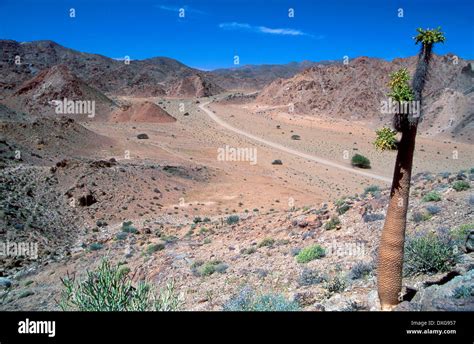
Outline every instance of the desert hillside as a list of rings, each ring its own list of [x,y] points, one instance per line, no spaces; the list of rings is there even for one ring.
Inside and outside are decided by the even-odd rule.
[[[0,46],[5,53],[0,60],[0,190],[0,242],[37,244],[36,256],[8,254],[0,266],[0,310],[60,310],[65,276],[87,279],[87,272],[102,267],[104,260],[114,265],[135,286],[146,280],[155,292],[169,287],[175,310],[255,310],[251,300],[265,300],[264,309],[319,311],[379,310],[375,267],[383,223],[386,215],[397,151],[380,151],[374,148],[375,129],[389,120],[380,114],[380,101],[385,99],[390,72],[404,66],[413,74],[416,57],[387,61],[362,56],[345,65],[333,61],[238,67],[207,72],[196,70],[168,57],[123,61],[72,50],[49,41],[21,42],[2,40]],[[474,179],[473,120],[472,65],[470,60],[452,64],[453,55],[435,56],[425,96],[425,116],[416,145],[408,217],[403,300],[396,310],[474,310],[470,284],[473,262],[473,195]],[[69,109],[67,99],[74,107],[86,100],[94,104],[95,116]],[[352,162],[358,154],[368,161],[363,167]],[[63,111],[57,111],[57,101],[65,101]],[[15,56],[21,56],[21,64],[14,64]]]
[[[117,104],[102,93],[88,85],[71,72],[67,66],[63,65],[55,65],[36,74],[33,78],[26,81],[19,86],[12,95],[5,99],[3,102],[13,109],[30,114],[34,116],[45,115],[73,115],[77,120],[98,119],[105,120],[107,113],[117,108]],[[74,105],[70,114],[68,112],[68,101],[76,102],[78,101],[82,103],[83,99],[87,102],[94,102],[94,106],[82,105],[77,113]],[[66,103],[58,108],[58,103]]]
[[[255,100],[257,104],[276,106],[283,112],[330,118],[369,122],[374,124],[391,122],[390,116],[381,113],[381,101],[387,101],[389,74],[401,68],[407,68],[412,75],[416,66],[416,57],[394,59],[390,62],[376,58],[360,57],[351,61],[346,65],[341,63],[311,67],[289,79],[278,79],[263,89]],[[466,141],[474,139],[472,135],[474,100],[474,95],[472,91],[474,71],[472,62],[450,55],[440,56],[434,55],[432,63],[432,71],[425,90],[424,119],[421,125],[421,132],[431,135],[444,134],[448,137],[454,135],[459,139]],[[288,110],[291,105],[293,111]]]
[[[63,63],[79,78],[89,85],[105,93],[112,93],[124,95],[153,96],[166,94],[168,88],[174,83],[182,79],[190,77],[200,77],[204,83],[211,85],[205,88],[206,96],[212,95],[221,89],[217,86],[212,86],[213,82],[202,72],[187,66],[171,58],[159,57],[143,60],[133,60],[133,55],[129,61],[112,59],[101,55],[85,53],[66,48],[52,41],[37,41],[21,43],[9,40],[0,40],[0,49],[3,53],[0,62],[0,74],[2,78],[0,85],[0,97],[9,95],[13,92],[25,81],[32,78],[38,72]],[[25,62],[18,65],[14,63],[16,56],[20,56],[20,61]],[[199,96],[203,95],[193,94],[192,96]],[[181,96],[190,96],[188,93]]]

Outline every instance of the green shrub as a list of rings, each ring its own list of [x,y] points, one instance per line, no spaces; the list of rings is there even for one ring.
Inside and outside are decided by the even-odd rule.
[[[165,245],[162,243],[158,243],[156,244],[152,244],[147,247],[146,252],[146,253],[150,255],[158,251],[165,249]]]
[[[368,263],[361,262],[357,262],[352,268],[348,275],[350,279],[355,280],[363,278],[370,275],[373,269],[373,265]]]
[[[262,312],[268,312],[277,311],[282,312],[295,311],[299,311],[299,304],[294,301],[288,301],[283,295],[277,294],[265,294],[258,297],[255,301],[252,307],[253,311]]]
[[[127,270],[122,269],[118,266],[111,265],[107,260],[103,260],[98,268],[93,271],[88,271],[85,280],[81,281],[77,281],[69,276],[61,279],[63,287],[59,304],[62,310],[85,311],[171,311],[178,310],[182,303],[181,297],[175,294],[174,289],[174,283],[168,283],[165,289],[160,291],[159,296],[155,295],[150,285],[144,282],[139,282],[136,287],[132,285],[132,281],[128,274]]]
[[[435,205],[430,205],[426,206],[426,211],[431,215],[435,215],[441,212],[441,208]]]
[[[458,287],[453,291],[453,297],[457,299],[473,297],[474,295],[474,288],[471,284],[470,286],[463,285]]]
[[[380,189],[379,187],[375,185],[373,185],[366,187],[364,190],[363,196],[367,196],[369,194],[373,195],[374,197],[380,195]]]
[[[366,169],[367,169],[371,168],[370,161],[369,159],[359,154],[355,154],[352,158],[351,162],[352,166],[361,168]]]
[[[227,270],[228,266],[220,261],[218,260],[214,260],[208,262],[198,261],[194,262],[191,266],[191,269],[194,274],[194,275],[202,277],[206,276],[210,276],[216,272],[220,273],[224,273]]]
[[[296,255],[296,261],[299,263],[306,263],[315,259],[317,259],[321,258],[325,256],[325,250],[319,245],[315,245],[304,248]]]
[[[215,265],[214,268],[217,273],[223,273],[228,269],[228,265],[224,263],[219,263]]]
[[[328,298],[329,297],[336,293],[340,293],[344,291],[346,289],[347,285],[347,283],[343,276],[336,275],[325,283],[324,282],[324,287],[326,290]]]
[[[240,220],[239,216],[237,215],[232,215],[228,217],[227,216],[226,223],[229,225],[237,224]]]
[[[242,254],[249,255],[254,253],[258,250],[254,247],[248,247],[250,248],[243,249],[240,251]]]
[[[205,263],[199,270],[200,277],[201,276],[205,276],[212,275],[215,271],[215,265],[211,263]]]
[[[136,234],[138,233],[138,230],[132,225],[132,221],[127,221],[122,223],[122,232]]]
[[[103,248],[103,245],[100,243],[93,243],[89,245],[89,250],[91,251],[95,251],[99,250]]]
[[[169,244],[169,243],[173,243],[177,241],[178,239],[178,237],[171,235],[162,234],[158,237],[160,237],[160,239],[164,241]]]
[[[300,308],[297,302],[288,300],[283,296],[279,294],[270,294],[256,295],[254,291],[249,287],[245,287],[238,293],[230,298],[223,306],[223,311],[252,311],[265,312],[278,311],[282,312],[289,311],[299,311]]]
[[[441,196],[438,192],[434,191],[432,191],[423,196],[422,201],[425,202],[436,202],[441,201]]]
[[[125,240],[127,238],[128,234],[129,233],[124,232],[120,232],[116,234],[116,240]]]
[[[125,275],[128,275],[131,271],[130,267],[124,265],[120,265],[120,263],[118,269],[118,274],[123,275],[121,274]]]
[[[30,290],[24,290],[26,291],[22,291],[18,297],[18,299],[20,299],[28,297],[34,295],[34,292]]]
[[[327,277],[326,276],[319,273],[318,271],[305,268],[301,273],[299,279],[299,284],[302,286],[309,286],[318,284],[327,281]]]
[[[461,181],[457,181],[453,183],[452,188],[458,192],[468,190],[466,189],[470,189],[470,185],[469,182],[462,180]]]
[[[417,223],[431,219],[432,215],[430,213],[426,212],[421,212],[415,211],[412,215],[412,221],[416,223]]]
[[[276,245],[281,246],[287,245],[291,242],[290,241],[289,239],[280,239],[276,241]]]
[[[329,230],[335,229],[340,223],[340,221],[338,217],[333,217],[324,225],[324,229]]]
[[[274,245],[275,244],[275,240],[272,238],[264,238],[258,245],[259,249],[261,247],[269,247]]]
[[[474,230],[474,222],[472,223],[464,224],[457,227],[453,229],[451,229],[450,234],[456,244],[461,245],[463,245],[467,237],[471,230]]]
[[[336,210],[339,215],[342,215],[348,211],[351,207],[349,204],[345,203],[341,204],[343,205],[337,206]]]
[[[413,237],[409,237],[405,245],[404,272],[406,276],[409,276],[421,274],[430,274],[448,271],[456,264],[459,259],[459,253],[451,241],[445,239],[441,240],[438,236],[430,233],[424,235],[418,235]]]

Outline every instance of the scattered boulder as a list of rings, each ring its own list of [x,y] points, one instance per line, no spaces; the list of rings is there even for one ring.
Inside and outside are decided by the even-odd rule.
[[[139,139],[149,139],[149,136],[145,133],[140,133],[142,134],[138,134],[137,137]]]
[[[470,270],[464,275],[457,276],[442,285],[436,284],[432,285],[417,292],[411,301],[411,305],[407,307],[406,303],[402,303],[395,308],[395,310],[439,311],[474,311],[474,270]]]
[[[92,161],[90,164],[91,167],[98,168],[109,168],[117,164],[115,159],[111,159],[109,160],[100,160]]]
[[[465,245],[465,249],[467,253],[474,252],[474,230],[471,230],[466,239]]]
[[[370,311],[380,311],[381,309],[381,307],[379,298],[377,290],[372,290],[367,296],[367,303]]]
[[[0,277],[0,287],[6,289],[10,288],[12,284],[11,280],[7,278],[3,277]]]
[[[323,301],[319,304],[324,308],[325,311],[340,311],[357,310],[359,309],[354,309],[353,304],[357,308],[361,306],[361,302],[353,297],[348,297],[340,294],[336,294],[330,298]]]

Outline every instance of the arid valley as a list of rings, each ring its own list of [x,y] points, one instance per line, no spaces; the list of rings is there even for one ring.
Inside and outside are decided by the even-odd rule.
[[[346,64],[340,61],[266,67],[248,66],[203,72],[168,58],[121,61],[69,49],[51,41],[20,42],[5,40],[0,42],[0,119],[1,241],[8,243],[36,243],[37,255],[7,255],[1,259],[0,274],[3,290],[0,299],[1,310],[59,310],[64,277],[84,278],[87,271],[98,267],[104,258],[126,269],[134,283],[145,280],[158,290],[170,284],[185,310],[223,310],[244,293],[277,295],[299,309],[314,311],[355,310],[378,310],[375,269],[378,245],[388,203],[396,152],[375,149],[376,130],[391,119],[380,113],[380,102],[386,98],[389,73],[402,66],[414,72],[415,57],[388,61],[360,56]],[[473,251],[473,233],[474,129],[473,62],[449,55],[435,55],[415,152],[407,234],[414,237],[420,233],[458,233],[460,258],[447,270],[408,275],[403,284],[403,299],[397,310],[474,310],[473,296],[452,298],[452,291],[472,284],[474,260]],[[323,257],[305,262],[299,258],[303,249],[319,244],[325,251]],[[69,101],[94,101],[94,116],[81,104],[82,113],[65,111]],[[370,169],[351,166],[351,158],[358,153],[370,159]],[[440,197],[435,202],[426,197],[434,192]],[[63,110],[57,111],[58,100],[65,101]]]

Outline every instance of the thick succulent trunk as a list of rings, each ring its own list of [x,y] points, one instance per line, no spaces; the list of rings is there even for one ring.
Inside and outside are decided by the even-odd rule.
[[[383,229],[379,250],[378,272],[377,276],[378,282],[378,292],[382,309],[390,309],[399,303],[399,297],[401,290],[404,247],[406,222],[409,198],[411,175],[417,128],[415,125],[406,129],[403,133],[399,144],[392,185],[389,204]]]
[[[429,63],[431,59],[432,55],[432,44],[423,44],[423,45],[419,54],[418,60],[415,72],[413,78],[412,87],[414,94],[415,100],[421,101],[422,94],[428,75]]]
[[[411,176],[417,129],[419,118],[410,115],[401,122],[402,136],[398,148],[398,152],[395,166],[389,203],[379,249],[379,257],[377,278],[378,292],[382,310],[390,310],[400,302],[402,282],[404,249],[405,235]],[[419,101],[421,106],[422,94],[428,74],[428,69],[432,51],[432,44],[423,44],[419,57],[412,85],[415,101]]]

